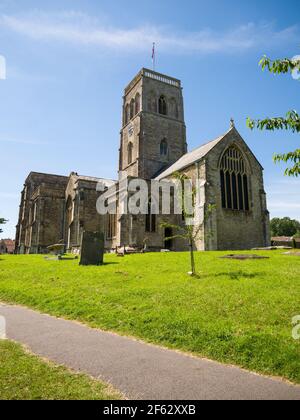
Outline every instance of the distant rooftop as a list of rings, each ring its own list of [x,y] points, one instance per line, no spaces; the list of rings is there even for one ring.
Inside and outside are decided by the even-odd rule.
[[[28,177],[36,175],[38,176],[42,175],[43,176],[57,178],[67,179],[69,177],[67,177],[63,175],[52,174],[48,173],[40,172],[31,171],[28,176],[27,178],[30,178]]]
[[[114,180],[101,178],[88,176],[78,175],[76,173],[76,176],[78,176],[78,180],[90,182],[102,183],[109,187],[110,187],[116,184],[116,181]]]

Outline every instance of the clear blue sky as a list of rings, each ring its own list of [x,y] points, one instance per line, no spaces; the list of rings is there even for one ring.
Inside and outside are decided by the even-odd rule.
[[[25,178],[31,170],[68,175],[71,170],[81,174],[116,178],[123,88],[142,67],[151,66],[152,41],[157,43],[157,70],[181,79],[184,87],[185,108],[189,147],[194,148],[228,130],[230,117],[234,117],[237,127],[264,167],[266,188],[271,216],[288,216],[300,219],[299,181],[283,177],[283,167],[273,165],[272,154],[299,148],[299,136],[288,133],[269,133],[249,132],[245,123],[247,116],[258,117],[280,115],[291,109],[300,109],[300,82],[289,76],[277,77],[262,73],[258,66],[259,59],[264,53],[273,57],[294,56],[300,54],[300,9],[298,0],[254,0],[250,2],[229,0],[189,0],[185,2],[177,0],[128,1],[94,0],[0,0],[0,54],[7,59],[7,80],[0,80],[0,156],[1,179],[0,192],[0,215],[10,220],[1,237],[13,236],[18,213],[19,195]]]

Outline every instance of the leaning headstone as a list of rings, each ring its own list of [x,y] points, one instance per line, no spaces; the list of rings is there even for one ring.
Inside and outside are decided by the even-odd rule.
[[[80,265],[86,265],[84,266],[93,265],[98,266],[103,264],[104,254],[104,234],[99,232],[84,232],[83,235],[81,247],[81,256]]]

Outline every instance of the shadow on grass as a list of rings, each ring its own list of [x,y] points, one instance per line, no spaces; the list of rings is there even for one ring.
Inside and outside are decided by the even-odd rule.
[[[209,278],[211,278],[211,274],[203,272],[198,272],[194,275],[191,275],[187,274],[187,278],[189,278],[193,280],[205,280]]]
[[[105,262],[102,264],[96,265],[90,264],[92,265],[80,265],[80,263],[78,263],[79,266],[84,267],[98,267],[100,268],[105,266],[114,265],[119,265],[119,263],[117,262]]]
[[[265,272],[261,272],[249,273],[241,271],[237,271],[235,272],[225,272],[216,274],[215,277],[229,277],[230,280],[239,281],[237,280],[244,279],[254,279],[256,278],[265,276],[266,273]]]
[[[105,262],[101,265],[103,266],[114,265],[118,265],[121,263],[117,262]]]

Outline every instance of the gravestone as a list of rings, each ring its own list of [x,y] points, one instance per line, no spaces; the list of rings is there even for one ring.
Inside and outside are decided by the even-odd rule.
[[[92,265],[98,266],[103,264],[104,254],[104,234],[99,232],[84,232],[83,234],[81,248],[81,257],[80,264],[85,266]]]

